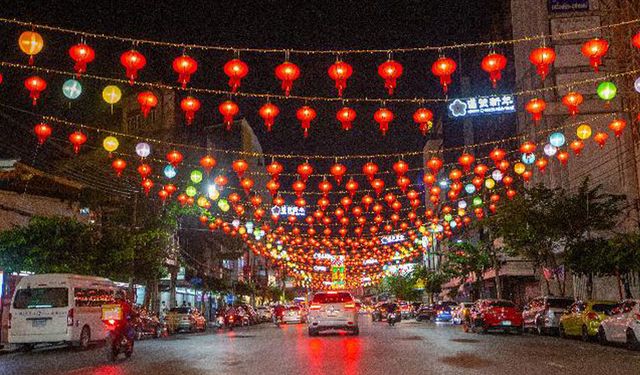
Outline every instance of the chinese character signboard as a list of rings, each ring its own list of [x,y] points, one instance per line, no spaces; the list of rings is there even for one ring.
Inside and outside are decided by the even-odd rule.
[[[590,10],[589,0],[549,0],[549,8],[550,12],[565,12],[586,11]]]
[[[448,106],[448,113],[451,118],[462,118],[470,116],[487,115],[497,115],[501,114],[512,113],[516,111],[515,104],[515,97],[511,94],[505,94],[501,95],[483,96],[467,98],[457,98],[450,102]]]
[[[346,283],[345,266],[345,256],[341,255],[342,256],[335,256],[331,263],[331,272],[332,288],[336,289],[340,289],[344,288]]]
[[[299,216],[303,217],[307,215],[306,214],[305,208],[301,207],[293,206],[288,206],[285,205],[281,206],[272,206],[271,211],[272,215],[279,216]]]

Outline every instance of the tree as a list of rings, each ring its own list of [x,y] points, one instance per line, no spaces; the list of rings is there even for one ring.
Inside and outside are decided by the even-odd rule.
[[[460,242],[452,245],[449,250],[444,255],[442,271],[452,277],[460,277],[463,281],[470,276],[474,276],[473,298],[477,299],[481,298],[481,289],[483,278],[483,274],[491,265],[491,261],[488,254],[486,243],[481,242],[477,244],[470,242]]]
[[[415,288],[416,280],[412,273],[408,274],[404,274],[396,273],[396,274],[384,277],[382,288],[393,295],[398,299],[408,301],[414,301],[419,299],[421,295],[421,292]]]

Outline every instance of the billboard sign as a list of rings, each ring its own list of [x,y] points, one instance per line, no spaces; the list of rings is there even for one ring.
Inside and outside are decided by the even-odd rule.
[[[465,98],[457,98],[451,101],[448,106],[448,115],[452,118],[465,118],[470,116],[491,115],[498,115],[502,114],[513,113],[516,111],[515,102],[515,98],[513,94],[503,94],[499,95],[481,96]]]
[[[586,11],[590,10],[589,0],[549,0],[549,12],[565,12]]]

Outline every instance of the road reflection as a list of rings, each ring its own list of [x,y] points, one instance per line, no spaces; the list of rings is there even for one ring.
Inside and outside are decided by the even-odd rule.
[[[325,333],[318,337],[308,337],[305,325],[297,325],[295,326],[289,326],[285,329],[295,330],[297,356],[300,363],[305,363],[308,374],[323,374],[335,372],[335,369],[343,369],[342,374],[351,375],[362,373],[360,366],[361,366],[362,349],[363,338],[351,336],[344,332],[332,333]]]

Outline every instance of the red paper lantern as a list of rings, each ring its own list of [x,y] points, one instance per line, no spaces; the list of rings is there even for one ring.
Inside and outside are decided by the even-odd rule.
[[[323,196],[317,202],[318,207],[323,211],[329,206],[330,202],[328,198]]]
[[[174,168],[178,166],[182,161],[183,160],[183,156],[180,152],[176,150],[171,150],[173,151],[168,152],[166,156],[166,157],[168,161]]]
[[[512,189],[508,189],[510,190],[507,190],[506,194],[509,199],[513,199],[517,194],[518,193],[514,190]]]
[[[388,130],[389,124],[394,118],[394,113],[389,110],[385,108],[379,108],[374,114],[374,120],[379,124],[379,128],[383,136],[385,135]]]
[[[308,131],[310,127],[311,122],[315,119],[317,115],[315,110],[309,106],[306,105],[297,110],[296,115],[297,119],[301,122],[301,126],[304,132],[304,138],[308,137]]]
[[[637,48],[640,49],[640,32],[637,32],[632,38],[632,45]]]
[[[126,76],[129,80],[129,81],[132,86],[134,82],[138,75],[138,71],[143,68],[146,64],[146,57],[136,50],[132,49],[121,54],[120,58],[120,62],[124,67],[126,71]]]
[[[536,144],[532,142],[528,141],[522,143],[519,149],[521,153],[526,154],[530,154],[536,151]]]
[[[75,61],[74,70],[76,71],[76,75],[79,76],[86,71],[87,64],[91,62],[95,59],[95,51],[89,46],[83,43],[72,46],[69,50],[69,54],[71,58]]]
[[[588,58],[590,65],[594,68],[595,72],[599,72],[599,67],[602,62],[602,57],[604,57],[608,50],[610,44],[605,40],[596,38],[586,41],[582,46],[581,51],[584,56]]]
[[[273,179],[271,179],[266,183],[266,187],[274,198],[280,188],[280,183]]]
[[[347,87],[346,80],[352,76],[353,70],[351,65],[343,61],[337,61],[332,65],[328,68],[328,74],[335,82],[335,86],[338,91],[338,96],[342,98],[343,90]]]
[[[267,101],[259,110],[259,115],[264,121],[265,126],[267,127],[267,131],[271,131],[273,125],[276,117],[278,116],[280,112],[279,108],[275,105]]]
[[[158,191],[158,195],[163,204],[169,196],[169,193],[162,189]]]
[[[535,165],[539,168],[537,169],[543,174],[548,164],[548,162],[546,158],[540,157],[535,161]]]
[[[448,86],[452,83],[451,76],[455,71],[457,67],[456,63],[453,59],[445,57],[441,57],[435,61],[432,66],[432,73],[440,79],[440,83],[443,88],[445,95],[448,91]]]
[[[383,190],[385,185],[383,180],[379,179],[375,179],[371,181],[371,185],[375,192],[378,197],[379,197]]]
[[[236,92],[241,83],[241,79],[247,75],[249,71],[248,65],[239,59],[232,59],[225,64],[223,68],[224,73],[230,78],[228,83],[230,87],[232,92]]]
[[[409,169],[409,165],[404,160],[400,160],[395,163],[394,163],[392,168],[396,174],[397,178],[403,176],[407,173]]]
[[[506,160],[502,160],[497,164],[497,168],[504,173],[505,172],[507,171],[510,165],[510,163]]]
[[[268,173],[269,173],[273,180],[277,181],[279,179],[279,175],[283,172],[284,168],[280,163],[276,161],[272,161],[271,163],[266,166],[266,169]]]
[[[206,155],[201,158],[199,162],[202,167],[206,172],[208,174],[210,174],[211,170],[217,165],[217,162],[215,158],[209,155]]]
[[[254,186],[254,182],[251,178],[247,177],[245,177],[241,179],[240,184],[245,192],[246,195],[249,195],[250,191],[253,187]]]
[[[148,195],[150,191],[154,184],[152,180],[150,179],[146,179],[141,182],[141,184],[142,186],[146,195]]]
[[[164,184],[163,190],[167,191],[167,192],[169,195],[170,196],[174,194],[177,190],[176,186],[172,184],[166,184],[165,186]]]
[[[149,114],[150,110],[156,107],[158,103],[158,99],[154,93],[150,91],[145,91],[138,94],[137,99],[144,117],[146,118]]]
[[[332,174],[338,185],[340,185],[343,177],[347,170],[346,166],[343,165],[339,163],[335,163],[337,164],[332,165],[330,169],[330,173]]]
[[[549,67],[554,63],[556,56],[554,49],[549,47],[540,47],[533,50],[530,54],[529,58],[531,63],[536,66],[537,73],[543,81],[549,73]]]
[[[191,125],[195,117],[195,113],[199,110],[201,106],[201,102],[197,99],[193,97],[189,96],[181,100],[180,105],[185,114],[186,125]]]
[[[546,108],[546,103],[543,99],[535,98],[528,101],[525,107],[525,110],[532,115],[535,123],[541,120],[543,113]]]
[[[496,53],[491,53],[484,57],[481,63],[481,67],[484,71],[488,73],[494,89],[497,85],[497,81],[501,79],[501,73],[505,68],[507,63],[507,59],[504,55]]]
[[[322,180],[318,185],[318,189],[322,192],[325,197],[327,196],[329,192],[333,189],[333,185],[328,181],[325,179],[326,180]]]
[[[356,117],[356,111],[346,106],[337,111],[336,116],[337,120],[342,124],[342,129],[347,131],[352,129],[352,124]]]
[[[583,97],[580,93],[574,92],[568,92],[562,99],[562,103],[567,107],[569,112],[572,116],[576,115],[579,111],[579,106],[583,101]]]
[[[119,178],[126,167],[127,164],[125,160],[118,158],[117,158],[112,161],[111,165],[112,167],[115,171]]]
[[[144,164],[139,165],[137,169],[137,170],[140,175],[142,180],[146,179],[152,172],[152,168],[147,164],[143,163]]]
[[[620,137],[627,124],[625,120],[621,119],[614,119],[608,126],[609,129],[614,132],[615,137]]]
[[[235,117],[239,112],[239,106],[234,102],[230,100],[226,100],[219,105],[218,109],[220,113],[223,117],[223,122],[225,125],[227,131],[230,131]]]
[[[311,174],[313,174],[314,169],[313,169],[312,165],[307,162],[304,163],[297,166],[297,172],[300,176],[302,181],[306,182]]]
[[[388,95],[393,95],[394,90],[397,85],[397,80],[403,73],[403,68],[401,64],[393,60],[390,59],[378,66],[378,72],[379,76],[383,79],[385,83],[385,87],[388,91]]]
[[[293,81],[299,78],[300,74],[300,69],[296,64],[286,61],[276,67],[275,72],[277,78],[282,81],[282,88],[285,92],[285,96],[289,96],[292,87]]]
[[[185,204],[187,203],[188,197],[186,194],[182,193],[178,195],[177,199],[180,204],[184,207]]]
[[[235,160],[232,164],[232,168],[233,170],[237,175],[238,179],[242,178],[249,166],[247,162],[246,161],[242,159],[237,159],[239,160]]]
[[[506,153],[503,149],[497,148],[495,148],[495,149],[491,151],[489,155],[496,166],[499,162],[503,160],[506,155]]]
[[[488,168],[486,165],[482,164],[479,164],[475,166],[474,171],[475,174],[480,177],[484,177],[488,170]]]
[[[31,76],[24,81],[24,85],[27,90],[29,90],[33,105],[35,106],[40,96],[41,92],[45,90],[47,86],[47,84],[45,80],[37,76]]]
[[[376,164],[372,162],[368,162],[363,165],[363,172],[367,177],[369,181],[373,180],[376,173],[378,173],[379,168],[378,168],[377,164]]]
[[[369,211],[370,206],[374,203],[374,198],[367,194],[368,195],[363,196],[361,200],[362,204],[365,206],[365,210]]]
[[[78,154],[81,146],[87,141],[87,137],[84,133],[77,131],[75,131],[69,135],[69,140],[73,145],[74,153]]]
[[[569,148],[571,148],[573,152],[574,152],[576,156],[579,156],[585,146],[583,141],[578,139],[579,140],[575,140],[569,144]]]
[[[607,133],[603,132],[597,132],[593,137],[594,141],[601,147],[599,148],[603,148],[609,136]]]
[[[296,195],[298,198],[302,196],[302,194],[306,188],[306,183],[300,180],[297,180],[292,184],[292,188],[296,194]]]
[[[504,176],[502,180],[503,184],[507,187],[509,187],[513,184],[514,180],[512,176],[507,175],[505,176]]]
[[[433,116],[433,112],[428,109],[424,108],[418,108],[413,115],[413,119],[419,126],[420,131],[422,132],[423,136],[431,129],[432,125]]]
[[[462,167],[464,172],[469,172],[472,164],[475,162],[475,158],[472,154],[464,153],[459,157],[458,162]]]
[[[397,185],[404,194],[406,191],[406,190],[411,183],[411,181],[408,177],[404,176],[399,176],[396,181]]]
[[[224,175],[219,175],[214,178],[214,182],[220,189],[221,191],[226,186],[228,182],[228,178]]]
[[[182,55],[174,59],[172,66],[174,71],[178,74],[178,82],[181,83],[183,89],[186,88],[187,83],[190,81],[191,75],[197,71],[198,65],[196,60],[186,55]]]
[[[44,123],[40,123],[34,126],[34,133],[36,134],[39,144],[41,145],[50,137],[52,133],[52,129],[48,124]]]
[[[437,175],[443,164],[442,160],[441,159],[436,157],[433,157],[428,160],[426,164],[427,168],[431,171],[433,175]]]
[[[359,184],[352,178],[351,177],[347,183],[346,182],[345,188],[348,192],[351,198],[353,198],[359,187]]]

